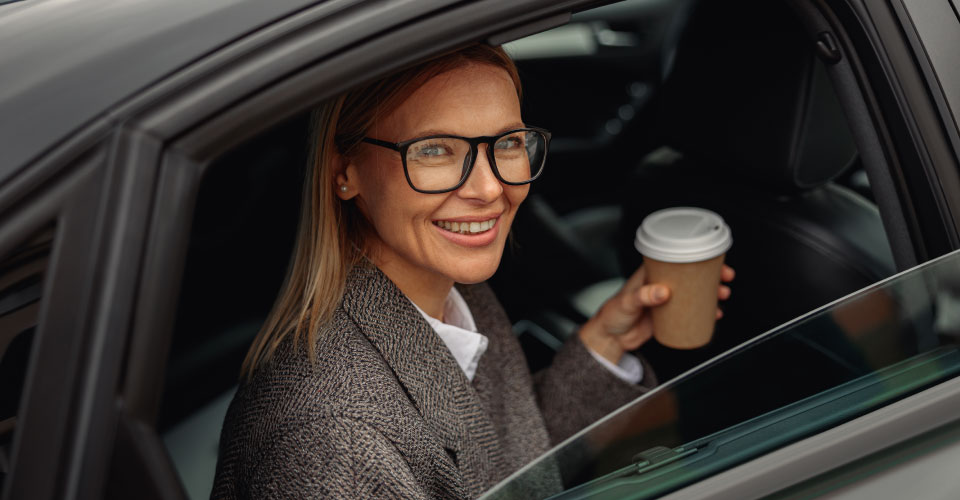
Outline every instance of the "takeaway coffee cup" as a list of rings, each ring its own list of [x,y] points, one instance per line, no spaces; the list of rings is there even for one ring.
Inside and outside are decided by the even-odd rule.
[[[732,244],[731,231],[722,218],[712,211],[690,207],[677,207],[657,211],[647,216],[636,232],[635,246],[644,257],[648,283],[664,284],[671,289],[671,298],[667,303],[651,310],[655,337],[661,344],[678,349],[690,349],[703,346],[710,341],[715,326],[717,302],[717,289],[725,254]]]

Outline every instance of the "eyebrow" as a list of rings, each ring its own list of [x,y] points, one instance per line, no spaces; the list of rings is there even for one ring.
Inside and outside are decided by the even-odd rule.
[[[409,138],[401,139],[403,141],[429,136],[438,135],[459,135],[446,130],[434,129],[427,129],[419,131],[415,134],[409,136]],[[506,126],[491,135],[495,136],[511,130],[522,128],[526,128],[525,124],[521,122],[516,122]]]

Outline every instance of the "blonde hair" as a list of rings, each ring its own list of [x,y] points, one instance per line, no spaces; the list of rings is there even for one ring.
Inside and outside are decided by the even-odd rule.
[[[315,344],[321,327],[329,321],[342,298],[350,269],[363,261],[364,237],[372,229],[352,201],[341,201],[335,192],[336,167],[341,157],[350,158],[355,154],[362,139],[377,120],[393,111],[425,82],[438,75],[471,64],[488,64],[507,70],[520,97],[522,91],[516,66],[502,48],[478,44],[433,59],[353,89],[318,106],[311,114],[311,164],[305,180],[298,233],[291,265],[279,296],[252,344],[242,365],[242,374],[251,377],[255,370],[269,363],[278,347],[291,333],[295,344],[305,343],[311,361],[316,362]]]

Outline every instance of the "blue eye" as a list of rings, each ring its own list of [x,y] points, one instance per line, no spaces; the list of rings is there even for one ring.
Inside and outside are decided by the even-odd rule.
[[[429,144],[416,145],[414,153],[415,155],[423,157],[431,157],[442,156],[452,154],[449,148],[445,145],[437,143],[427,143]]]
[[[500,139],[495,145],[495,149],[512,149],[519,148],[524,146],[523,142],[521,138],[517,136],[512,136]]]

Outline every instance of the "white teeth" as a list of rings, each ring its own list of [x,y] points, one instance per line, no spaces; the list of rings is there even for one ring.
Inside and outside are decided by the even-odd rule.
[[[448,231],[464,234],[475,234],[487,231],[493,228],[497,219],[491,219],[480,222],[462,222],[440,221],[434,221],[434,224]]]

